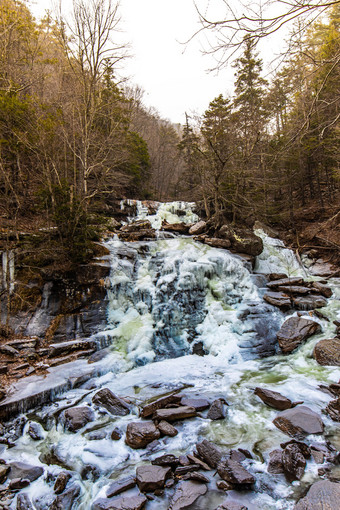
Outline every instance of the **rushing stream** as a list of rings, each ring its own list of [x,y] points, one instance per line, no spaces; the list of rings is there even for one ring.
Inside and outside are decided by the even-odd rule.
[[[111,481],[134,473],[137,465],[165,453],[181,454],[193,450],[197,442],[205,438],[226,449],[241,448],[249,450],[254,458],[245,463],[257,480],[253,491],[231,491],[232,497],[251,510],[292,509],[305,487],[318,477],[318,465],[310,459],[301,482],[288,483],[282,475],[272,475],[267,472],[269,452],[290,439],[272,424],[277,411],[263,404],[252,392],[257,385],[277,391],[294,401],[303,401],[306,406],[320,413],[332,397],[319,390],[318,385],[339,381],[340,369],[318,365],[312,356],[313,347],[321,338],[333,338],[335,329],[332,321],[340,318],[340,299],[339,278],[329,280],[334,294],[322,311],[331,321],[316,319],[324,329],[290,355],[283,355],[278,352],[276,333],[286,318],[294,313],[285,314],[263,301],[266,280],[260,273],[278,272],[313,279],[307,268],[301,267],[291,251],[284,248],[281,242],[258,232],[263,237],[265,249],[257,259],[254,274],[241,256],[196,242],[192,238],[172,235],[147,242],[124,243],[115,238],[105,241],[111,253],[111,275],[107,283],[109,298],[106,329],[95,335],[111,352],[101,362],[105,368],[101,375],[57,397],[54,403],[30,413],[22,436],[10,450],[3,446],[1,456],[7,462],[15,460],[42,466],[46,473],[24,490],[30,495],[36,510],[49,509],[54,498],[53,481],[57,474],[66,469],[72,473],[82,492],[71,509],[88,510],[96,499],[104,496]],[[127,423],[138,420],[138,405],[156,395],[162,395],[179,387],[187,395],[214,400],[222,397],[229,403],[225,420],[212,421],[203,417],[182,421],[177,437],[161,439],[153,451],[131,449],[124,443],[124,435],[119,441],[111,441],[111,431],[116,427],[125,432]],[[197,219],[190,204],[162,204],[153,216],[138,202],[138,218],[148,218],[156,229],[162,221],[194,223]],[[64,407],[90,404],[95,411],[97,419],[76,433],[65,432],[58,417]],[[92,396],[103,386],[134,404],[132,413],[122,417],[114,417],[104,410],[93,407]],[[211,480],[208,493],[189,508],[213,510],[226,498]],[[311,442],[324,444],[327,438],[336,448],[340,448],[339,426],[325,415],[321,415],[326,427],[324,436],[308,437]],[[164,510],[168,508],[171,489],[166,489],[165,496],[157,496],[145,506],[151,510]],[[26,432],[31,421],[43,424],[43,439],[34,442]],[[11,508],[17,508],[14,499]]]

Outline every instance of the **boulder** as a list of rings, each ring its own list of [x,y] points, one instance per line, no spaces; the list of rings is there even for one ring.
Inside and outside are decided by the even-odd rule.
[[[289,310],[291,307],[291,301],[290,297],[286,294],[281,292],[266,292],[263,297],[264,300],[270,304],[279,308],[284,311]]]
[[[152,421],[148,421],[146,422],[133,422],[128,424],[126,432],[126,437],[125,441],[128,446],[135,449],[144,448],[150,443],[160,437],[160,432]]]
[[[333,293],[332,289],[328,286],[319,282],[315,281],[312,284],[312,290],[314,290],[314,289],[320,294],[327,298],[329,298],[331,297]]]
[[[130,413],[130,407],[126,403],[107,388],[103,388],[95,394],[92,399],[93,403],[108,410],[112,415],[119,416],[124,416]]]
[[[294,510],[332,510],[339,508],[340,492],[340,484],[336,483],[326,480],[320,480],[313,484],[308,491],[307,495],[303,498],[295,505]]]
[[[288,409],[292,407],[292,401],[279,393],[278,392],[262,388],[256,387],[254,391],[255,395],[256,395],[265,403],[271,407],[279,410],[283,410]]]
[[[269,459],[267,471],[272,474],[281,474],[284,472],[283,468],[282,459],[282,450],[280,449],[276,449],[269,453]]]
[[[120,229],[121,232],[135,232],[143,230],[147,230],[152,228],[150,221],[146,219],[141,219],[143,220],[138,220],[136,221],[123,226]]]
[[[340,338],[335,338],[331,339],[326,339],[322,340],[315,345],[313,355],[316,360],[319,364],[324,366],[328,365],[333,366],[340,366]]]
[[[217,399],[212,403],[207,415],[207,418],[215,421],[216,420],[224,419],[225,417],[223,402],[221,399]]]
[[[227,249],[231,247],[231,243],[229,239],[225,239],[215,238],[206,237],[204,240],[204,243],[212,247]]]
[[[300,480],[304,473],[306,465],[306,460],[299,448],[298,445],[293,443],[294,444],[288,444],[282,453],[282,462],[284,473],[288,481],[291,482],[295,480]]]
[[[321,326],[317,322],[299,317],[291,317],[285,321],[280,329],[277,334],[277,338],[281,349],[283,353],[289,353],[291,352],[309,337],[321,331]]]
[[[204,439],[201,443],[197,443],[196,448],[199,455],[209,466],[213,468],[217,468],[217,466],[221,461],[224,455],[222,451],[214,444]]]
[[[162,434],[166,436],[173,437],[174,437],[178,434],[178,430],[165,420],[160,421],[157,426],[161,433]]]
[[[163,220],[161,229],[163,230],[180,233],[181,234],[188,234],[190,229],[192,225],[181,222],[179,223],[172,223],[174,224],[169,223],[165,220]]]
[[[309,270],[314,276],[325,277],[331,276],[336,270],[336,267],[326,262],[322,259],[318,259],[309,269]]]
[[[120,440],[123,435],[122,431],[117,427],[116,427],[112,430],[111,435],[111,439],[116,441]]]
[[[10,480],[19,478],[20,479],[26,479],[32,482],[39,478],[44,472],[44,469],[40,466],[35,466],[21,462],[12,462],[8,465],[10,465],[11,469],[8,476]]]
[[[305,443],[294,439],[287,442],[280,444],[281,448],[284,449],[288,446],[290,445],[294,445],[300,452],[304,457],[305,459],[309,459],[311,456],[311,448]]]
[[[196,409],[196,411],[203,411],[209,408],[210,404],[208,400],[201,398],[197,398],[183,397],[180,402],[182,406],[187,406],[192,407]]]
[[[139,494],[134,496],[122,496],[117,498],[109,499],[101,498],[95,501],[90,510],[141,510],[145,505],[148,500],[143,494]]]
[[[30,499],[29,495],[25,493],[19,493],[17,497],[17,501],[16,510],[34,510],[34,508]]]
[[[75,432],[82,428],[88,423],[94,421],[95,417],[93,410],[88,407],[76,407],[65,410],[61,415],[61,416],[64,421],[64,425],[65,429],[71,432]]]
[[[197,412],[195,408],[187,406],[181,406],[176,408],[160,409],[155,412],[152,418],[156,420],[174,421],[186,419],[197,416]]]
[[[239,462],[228,459],[224,459],[219,463],[217,467],[217,471],[220,477],[227,482],[232,484],[234,486],[240,486],[244,487],[255,483],[255,479],[252,474],[247,471]]]
[[[126,478],[112,483],[107,490],[106,495],[109,498],[113,497],[122,493],[136,486],[136,478],[132,476]]]
[[[50,510],[71,510],[75,501],[78,497],[80,494],[80,488],[77,484],[67,490],[62,494],[58,495],[56,499],[55,499],[50,507]]]
[[[286,410],[279,414],[273,421],[273,422],[281,431],[290,436],[298,439],[310,434],[319,434],[323,433],[324,426],[320,416],[315,412],[305,406],[299,406],[294,408]]]
[[[232,250],[254,256],[257,256],[261,254],[263,250],[263,243],[262,239],[258,236],[254,234],[254,232],[245,228],[233,228],[228,225],[223,225],[219,231],[219,236],[230,241],[232,246]]]
[[[177,394],[177,392],[175,392],[165,396],[156,399],[149,403],[143,406],[140,412],[140,416],[143,418],[148,418],[146,417],[152,416],[157,409],[165,408],[168,404],[180,404],[182,397]]]
[[[202,220],[198,222],[190,227],[189,232],[190,235],[198,235],[203,233],[206,229],[207,225],[205,221]]]
[[[165,454],[159,457],[158,457],[151,461],[152,466],[153,465],[162,466],[169,466],[173,468],[176,468],[180,463],[180,462],[179,458],[172,454]]]
[[[6,480],[8,476],[9,472],[11,468],[10,466],[5,464],[1,464],[0,467],[0,484],[3,484]]]
[[[141,492],[153,492],[164,487],[166,479],[171,476],[172,472],[170,467],[165,467],[154,465],[145,465],[137,467],[136,472],[136,478],[137,484]]]
[[[193,481],[183,481],[178,485],[169,505],[169,510],[183,510],[189,508],[199,497],[204,495],[207,491],[207,485]]]
[[[56,479],[54,486],[54,491],[56,495],[63,493],[66,487],[68,482],[72,476],[71,473],[64,471],[59,474]]]
[[[340,422],[340,397],[338,397],[338,398],[329,402],[325,410],[326,412],[330,417],[333,421]]]
[[[9,490],[12,491],[20,490],[29,486],[31,482],[27,479],[19,478],[15,478],[11,480],[9,484]]]
[[[44,434],[42,426],[40,424],[35,422],[31,422],[28,429],[28,434],[33,440],[38,441],[44,439]]]
[[[326,306],[327,304],[327,300],[325,297],[318,295],[308,295],[310,296],[293,297],[293,302],[295,307],[300,310],[312,310],[316,308],[320,308]]]

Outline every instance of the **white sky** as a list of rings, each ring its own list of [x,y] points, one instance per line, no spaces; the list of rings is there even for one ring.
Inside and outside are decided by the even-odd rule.
[[[154,107],[163,118],[167,118],[176,123],[185,123],[185,112],[202,114],[217,95],[232,93],[234,77],[234,72],[231,68],[218,72],[207,73],[207,69],[214,67],[212,56],[202,55],[202,46],[205,42],[203,37],[195,39],[187,46],[179,43],[187,41],[199,27],[198,17],[192,0],[120,0],[121,28],[125,33],[125,38],[131,45],[130,53],[132,57],[126,60],[121,74],[140,86],[145,91],[143,101],[145,105]],[[30,0],[31,10],[36,17],[51,7],[51,0]],[[63,5],[67,7],[72,4],[71,0],[63,0]],[[205,3],[209,6],[209,0]]]

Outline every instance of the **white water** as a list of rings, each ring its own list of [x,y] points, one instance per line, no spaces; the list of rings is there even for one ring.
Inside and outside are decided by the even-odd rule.
[[[251,510],[288,510],[294,507],[294,492],[316,478],[318,467],[312,459],[308,461],[306,472],[301,481],[288,485],[282,475],[271,476],[266,472],[269,452],[289,439],[272,424],[277,412],[263,404],[252,392],[257,385],[278,391],[294,401],[304,401],[305,405],[320,413],[332,397],[318,390],[318,384],[327,384],[340,378],[340,369],[319,366],[312,357],[313,346],[321,339],[334,337],[334,324],[318,319],[324,332],[315,336],[288,357],[278,354],[259,360],[251,343],[256,337],[251,318],[242,318],[242,312],[250,306],[262,306],[263,289],[255,285],[253,278],[240,259],[226,251],[199,244],[185,237],[146,243],[123,243],[113,239],[107,243],[112,255],[112,271],[108,283],[110,299],[107,330],[100,333],[112,339],[112,353],[105,363],[112,362],[113,370],[91,381],[94,388],[87,383],[84,388],[67,392],[57,403],[44,407],[38,414],[45,423],[51,423],[43,441],[33,442],[26,433],[13,449],[4,451],[1,457],[42,465],[51,473],[56,474],[63,469],[55,464],[47,467],[39,461],[39,457],[52,449],[68,468],[74,471],[83,494],[76,509],[89,510],[92,501],[105,495],[111,473],[116,478],[133,474],[138,463],[167,452],[177,454],[194,450],[194,444],[205,437],[226,449],[242,447],[252,451],[254,460],[247,463],[257,480],[255,492],[231,493],[237,499]],[[153,396],[160,395],[174,388],[188,386],[182,393],[212,400],[223,396],[229,403],[227,419],[215,422],[202,418],[184,421],[178,428],[178,437],[161,439],[156,453],[145,455],[145,450],[132,450],[125,445],[124,440],[112,441],[109,433],[117,426],[124,431],[128,423],[137,420],[138,405]],[[107,387],[120,396],[129,398],[134,405],[132,414],[120,419],[97,410],[95,426],[107,432],[107,438],[90,440],[92,424],[75,434],[65,433],[60,425],[55,426],[48,417],[68,403],[91,404],[92,395],[101,387]],[[265,250],[257,260],[256,270],[260,272],[282,272],[306,275],[292,253],[278,242],[262,234],[265,242]],[[46,510],[53,499],[52,485],[45,482],[43,476],[24,491],[31,494],[38,510]],[[339,278],[330,281],[334,294],[323,311],[331,320],[340,319],[340,300]],[[197,503],[196,509],[214,510],[225,497],[223,493],[214,491],[215,484],[212,480],[208,497]],[[287,317],[269,306],[264,316],[271,328],[277,329]],[[340,436],[335,423],[324,415],[325,434],[336,446],[340,446]],[[79,473],[85,464],[96,466],[101,474],[98,480],[81,480]],[[149,510],[164,510],[169,507],[166,499],[156,499],[146,505]],[[202,357],[190,354],[193,346],[200,341],[208,355]],[[164,211],[175,210],[179,206],[168,204],[159,208],[161,218]],[[321,436],[307,439],[317,442],[325,442]],[[184,221],[182,216],[171,221]],[[160,224],[158,216],[152,224]],[[137,205],[144,215],[142,204]]]

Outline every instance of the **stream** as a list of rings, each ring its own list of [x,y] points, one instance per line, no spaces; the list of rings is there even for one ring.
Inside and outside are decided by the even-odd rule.
[[[30,498],[36,510],[54,508],[54,481],[60,472],[67,470],[72,474],[71,484],[76,484],[81,491],[71,506],[72,510],[90,510],[97,499],[104,498],[111,481],[135,474],[136,467],[165,453],[181,455],[194,450],[197,442],[207,439],[225,450],[240,448],[249,450],[253,456],[244,464],[257,480],[252,491],[228,491],[233,499],[251,510],[291,510],[312,482],[318,479],[319,466],[311,457],[301,480],[288,483],[283,474],[274,475],[267,472],[269,452],[290,439],[272,423],[279,411],[265,405],[253,392],[257,386],[277,391],[293,401],[300,401],[321,415],[325,426],[324,435],[308,436],[308,443],[323,445],[327,441],[340,450],[339,425],[321,412],[333,397],[318,387],[340,381],[340,368],[320,366],[312,357],[313,347],[321,339],[335,337],[334,320],[340,320],[340,278],[332,278],[328,283],[334,292],[322,312],[330,321],[313,317],[322,327],[322,332],[313,336],[290,355],[280,354],[275,334],[287,318],[296,315],[296,311],[283,312],[263,300],[267,280],[263,274],[278,272],[302,277],[307,281],[315,279],[308,270],[309,260],[303,258],[304,268],[300,265],[291,251],[285,248],[282,242],[257,231],[264,241],[264,250],[257,259],[254,271],[243,257],[194,241],[191,237],[159,232],[156,240],[125,243],[114,237],[104,242],[110,252],[111,273],[106,283],[109,299],[106,328],[95,335],[108,350],[106,357],[98,362],[99,374],[78,387],[57,395],[53,402],[24,414],[23,432],[12,449],[0,444],[1,458],[8,462],[18,461],[43,468],[45,473],[23,490]],[[182,422],[178,425],[178,436],[160,438],[153,449],[132,449],[124,442],[127,424],[139,420],[139,406],[153,397],[161,396],[178,389],[188,397],[204,398],[210,401],[220,398],[227,400],[226,419],[211,421],[205,414]],[[162,221],[193,223],[199,220],[193,211],[193,204],[177,203],[160,204],[153,215],[138,201],[136,219],[149,219],[153,227],[159,229]],[[129,402],[133,412],[125,416],[115,416],[93,404],[92,398],[100,388],[107,388]],[[95,412],[95,419],[75,433],[65,431],[60,415],[63,410],[74,405],[89,406]],[[199,498],[190,508],[198,510],[213,510],[226,499],[225,492],[216,489],[215,477],[211,476],[207,494]],[[148,510],[167,510],[174,488],[167,488],[163,495],[157,495],[144,506]],[[27,432],[32,421],[38,424],[42,437],[34,441]],[[121,439],[113,441],[110,434],[115,427],[123,432]],[[11,509],[17,509],[15,497],[10,504]],[[61,377],[66,367],[60,366],[57,371]]]

